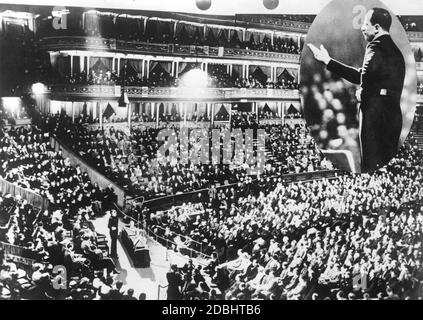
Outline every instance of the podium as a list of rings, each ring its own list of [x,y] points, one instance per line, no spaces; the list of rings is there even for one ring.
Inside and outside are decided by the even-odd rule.
[[[148,245],[147,247],[146,239],[140,235],[136,229],[124,227],[121,232],[121,240],[131,259],[135,268],[149,268],[151,259],[150,260],[150,255]]]

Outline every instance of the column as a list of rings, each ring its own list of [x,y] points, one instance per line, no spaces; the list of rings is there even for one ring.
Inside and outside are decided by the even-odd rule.
[[[103,112],[102,101],[100,101],[99,103],[98,101],[99,109],[100,124],[100,128],[103,129]]]
[[[90,66],[90,57],[91,56],[87,55],[87,80],[89,79],[90,69],[89,64]]]
[[[145,76],[145,60],[142,60],[142,78],[146,77]]]
[[[180,109],[183,113],[183,121],[184,125],[186,125],[187,115],[187,103],[181,104],[183,103],[179,103],[179,111]]]
[[[153,118],[155,115],[155,103],[153,102],[150,103],[151,109],[151,117]]]
[[[132,103],[129,103],[127,107],[128,109],[128,125],[129,131],[131,131],[131,127],[132,119],[131,120],[132,112]]]
[[[175,63],[173,60],[171,63],[171,76],[174,76]]]
[[[120,64],[121,58],[117,58],[117,75],[120,76]]]
[[[93,102],[89,102],[89,103],[93,109],[92,116],[93,114],[93,121],[97,116],[97,104]],[[88,104],[87,107],[88,109]]]
[[[178,78],[179,74],[179,61],[176,61],[175,64],[175,77]]]
[[[249,76],[249,65],[246,65],[246,77],[244,78],[248,78]]]
[[[300,70],[302,69],[298,68],[297,83],[300,84]]]
[[[150,60],[146,60],[146,78],[149,79],[150,67]]]
[[[71,55],[70,56],[70,74],[72,77],[73,73],[73,57],[75,56]]]
[[[156,124],[158,127],[159,123],[159,113],[160,109],[159,106],[161,105],[157,105],[156,112]]]
[[[232,76],[233,72],[233,65],[229,65],[229,75]]]
[[[242,31],[242,41],[245,41],[246,35],[246,31],[244,28]]]
[[[273,47],[274,41],[274,32],[272,32],[271,35],[271,44]]]
[[[301,41],[301,35],[299,35],[298,38],[298,48],[300,51]]]
[[[84,71],[84,67],[85,57],[83,56],[78,56],[79,60],[80,70],[78,70],[82,73]]]
[[[282,106],[282,102],[277,102],[277,115],[280,117],[282,117],[282,111],[281,113]]]
[[[76,122],[75,121],[75,110],[74,103],[72,100],[72,123]]]
[[[113,57],[112,60],[112,72],[115,71],[115,57]]]
[[[211,104],[211,112],[210,119],[212,126],[214,122],[214,109],[215,105],[213,104]]]
[[[204,70],[207,74],[208,72],[208,63],[207,62],[203,63],[205,64],[205,68]]]

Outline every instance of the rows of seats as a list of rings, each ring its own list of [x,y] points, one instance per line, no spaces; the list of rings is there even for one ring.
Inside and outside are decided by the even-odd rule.
[[[182,252],[188,247],[197,249],[199,242],[203,252],[213,256],[206,268],[198,271],[203,277],[210,276],[213,280],[213,286],[207,288],[201,281],[194,281],[190,288],[183,287],[176,281],[169,281],[170,290],[178,299],[261,299],[318,300],[419,299],[423,298],[422,284],[423,274],[421,239],[423,217],[421,209],[422,183],[422,151],[415,147],[412,138],[387,168],[370,175],[350,175],[335,179],[293,184],[277,184],[276,188],[253,184],[235,189],[227,188],[163,212],[150,212],[145,207],[143,216],[148,226],[156,230],[165,228],[169,240],[177,244],[174,249]],[[183,278],[193,276],[190,271],[175,267],[174,276]]]
[[[117,128],[111,127],[103,131],[97,128],[87,128],[80,124],[76,125],[72,123],[71,119],[62,115],[50,119],[50,132],[58,136],[60,140],[68,146],[94,167],[133,195],[143,195],[146,199],[161,196],[196,190],[209,187],[216,183],[232,183],[245,181],[248,169],[242,166],[220,164],[214,166],[210,164],[195,164],[189,161],[186,165],[179,159],[173,159],[169,154],[166,159],[157,159],[157,150],[164,142],[159,143],[156,139],[160,129],[147,128],[143,127],[133,128],[130,135]],[[271,176],[283,174],[315,171],[329,167],[316,150],[311,140],[304,140],[305,133],[299,133],[305,130],[305,126],[296,129],[292,135],[284,135],[290,130],[287,126],[284,131],[277,130],[278,125],[264,125],[260,126],[270,137],[267,143],[270,150],[275,152],[276,162],[265,167],[263,174]],[[292,153],[285,155],[279,150],[282,144],[284,149],[292,148]],[[211,139],[211,129],[202,129],[205,135]],[[199,142],[191,142],[191,148],[199,147]],[[175,150],[179,150],[180,141],[176,140]],[[179,136],[179,128],[171,128]]]

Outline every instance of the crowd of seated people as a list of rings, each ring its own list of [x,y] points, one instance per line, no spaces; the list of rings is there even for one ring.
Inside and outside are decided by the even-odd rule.
[[[0,241],[19,247],[25,259],[33,259],[32,270],[13,262],[1,251],[0,258],[0,299],[79,299],[108,298],[106,293],[103,298],[101,287],[113,283],[113,276],[117,271],[114,263],[108,256],[108,248],[103,236],[97,234],[91,222],[93,212],[110,211],[115,200],[112,190],[100,190],[96,185],[91,183],[87,176],[69,165],[67,160],[63,160],[60,155],[48,147],[38,129],[34,127],[25,128],[1,130],[1,177],[33,191],[50,200],[49,208],[42,211],[35,208],[25,200],[7,195],[0,197]],[[73,281],[69,287],[58,291],[53,288],[57,273],[52,271],[55,265],[62,265],[66,267],[67,274]],[[89,286],[92,290],[92,294],[82,294]]]
[[[147,20],[146,30],[141,29],[134,23],[135,19],[131,18],[126,19],[122,17],[119,18],[119,22],[115,24],[109,16],[98,16],[101,25],[101,20],[107,20],[109,25],[107,28],[100,28],[95,23],[90,27],[86,27],[84,31],[86,35],[91,36],[113,38],[120,40],[164,44],[188,45],[218,47],[219,46],[233,48],[278,52],[295,54],[299,54],[300,52],[296,42],[293,38],[275,36],[272,45],[270,35],[264,37],[261,41],[252,37],[244,41],[240,39],[237,32],[233,32],[231,38],[227,30],[221,31],[217,35],[210,31],[204,36],[202,27],[195,27],[196,30],[189,33],[185,27],[175,33],[173,23],[162,21],[158,22],[153,19]],[[134,24],[133,28],[128,28],[130,24]]]
[[[227,179],[232,182],[246,176],[245,170],[232,168],[228,165],[215,166],[203,164],[162,163],[157,158],[157,150],[159,146],[156,138],[160,129],[149,128],[144,130],[145,128],[133,129],[129,138],[123,131],[112,128],[103,135],[102,130],[92,130],[88,131],[83,126],[78,127],[71,124],[67,126],[61,125],[54,132],[63,142],[74,150],[89,163],[132,194],[140,195],[149,198],[190,191],[207,187],[217,182],[222,183]],[[204,133],[209,134],[207,129]]]
[[[2,165],[0,169],[1,178],[37,193],[50,201],[48,208],[43,210],[34,207],[19,196],[4,195],[0,197],[0,241],[20,248],[24,258],[33,260],[31,271],[19,262],[15,262],[0,248],[0,299],[12,300],[21,299],[122,299],[134,300],[132,288],[123,288],[115,278],[118,272],[112,259],[108,257],[108,247],[104,236],[97,233],[91,221],[94,213],[103,214],[111,211],[117,198],[110,187],[102,190],[97,185],[92,183],[86,173],[81,172],[80,168],[71,166],[68,159],[63,159],[60,153],[49,148],[48,133],[34,126],[0,129],[0,156]],[[64,265],[70,285],[57,291],[53,284],[62,281],[52,268],[58,265]]]
[[[207,267],[202,270],[203,277],[208,275],[225,299],[285,299],[296,300],[423,299],[423,272],[421,240],[423,220],[422,203],[422,151],[413,146],[414,142],[405,146],[397,157],[386,168],[370,175],[346,175],[339,178],[289,184],[278,183],[276,187],[266,187],[266,183],[251,183],[235,190],[228,188],[213,192],[197,200],[203,206],[196,206],[196,214],[191,216],[193,204],[172,209],[166,212],[149,213],[146,217],[148,226],[168,228],[176,233],[203,244],[203,252],[212,256]],[[182,299],[190,299],[191,295],[185,295],[181,287],[176,287],[174,293]],[[210,298],[212,289],[203,288],[206,292],[200,299]],[[193,287],[201,287],[196,281]]]
[[[82,125],[74,125],[70,118],[57,116],[49,120],[54,123],[61,123],[53,126],[52,133],[56,134],[62,142],[76,152],[89,163],[132,194],[139,195],[149,198],[206,188],[216,183],[224,184],[226,180],[230,183],[246,180],[247,172],[245,166],[238,166],[234,162],[230,165],[221,164],[215,166],[208,164],[195,164],[190,161],[186,164],[169,156],[165,159],[157,159],[157,151],[160,146],[156,139],[160,129],[143,127],[133,128],[130,136],[121,130],[111,127],[103,131],[98,128],[87,128]],[[295,168],[295,172],[307,172],[312,168],[318,170],[327,166],[313,147],[309,153],[298,147],[300,141],[306,141],[298,135],[299,140],[294,143],[295,138],[286,139],[280,132],[269,145],[276,143],[291,145],[299,152],[294,158],[286,157],[280,152],[275,157],[285,165],[278,164],[265,169],[264,174],[275,175],[286,173]],[[305,153],[309,157],[299,165],[298,160]],[[204,128],[204,134],[211,139],[211,130]],[[271,126],[265,126],[264,129],[270,134],[274,134]],[[180,141],[176,141],[175,149],[179,149]],[[199,143],[190,140],[191,147]],[[174,134],[179,134],[179,128],[175,128]],[[308,142],[306,149],[312,144]],[[295,165],[287,165],[293,161]],[[314,162],[311,166],[309,162]]]
[[[311,172],[330,169],[334,169],[330,162],[320,156],[320,153],[313,139],[309,134],[304,123],[300,123],[293,126],[288,125],[282,126],[274,126],[266,125],[265,128],[269,135],[268,146],[271,151],[272,157],[269,161],[271,168],[279,168],[275,173],[280,174]]]
[[[4,202],[13,205],[13,216],[9,223],[7,233],[0,240],[20,247],[25,258],[33,261],[29,267],[13,260],[4,250],[0,248],[0,300],[93,300],[137,300],[133,295],[133,289],[124,287],[117,277],[118,272],[113,261],[107,257],[107,247],[86,216],[82,214],[78,215],[75,220],[68,220],[60,210],[49,210],[41,214],[37,214],[37,210],[23,200],[6,195],[2,200],[1,210]],[[65,274],[56,272],[55,266],[62,266],[66,268],[66,279],[62,278]]]
[[[60,151],[56,151],[51,148],[48,133],[34,126],[7,129],[0,128],[0,157],[2,164],[0,168],[0,177],[21,187],[29,189],[48,199],[51,203],[50,207],[62,210],[68,215],[72,217],[81,210],[92,216],[99,211],[102,203],[113,203],[115,196],[111,188],[102,189],[95,183],[91,183],[87,173],[81,171],[80,167],[73,167],[68,158],[64,159]]]
[[[241,112],[232,110],[231,121],[231,127],[234,129],[240,128],[241,129],[257,129],[258,125],[257,116],[257,114],[253,112]]]

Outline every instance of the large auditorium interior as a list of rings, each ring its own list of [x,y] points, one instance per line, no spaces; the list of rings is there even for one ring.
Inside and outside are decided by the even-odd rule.
[[[308,31],[319,10],[302,14],[285,11],[280,1],[247,0],[263,7],[262,14],[239,9],[225,14],[215,8],[225,1],[180,1],[191,6],[173,10],[178,1],[169,1],[162,11],[150,1],[120,1],[122,5],[107,7],[108,1],[93,7],[70,6],[43,5],[44,1],[0,4],[0,300],[423,300],[423,13],[398,15],[414,53],[418,77],[416,114],[411,131],[396,157],[385,167],[371,173],[356,174],[340,170],[327,160],[310,133],[302,111],[300,60]],[[339,109],[333,119],[346,118]],[[343,123],[334,123],[338,132]]]

